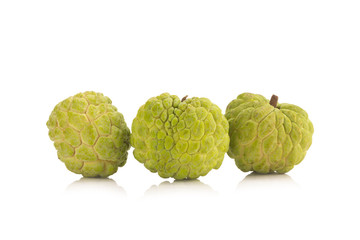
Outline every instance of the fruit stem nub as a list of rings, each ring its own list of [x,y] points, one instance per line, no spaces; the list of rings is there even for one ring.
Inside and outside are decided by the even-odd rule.
[[[275,109],[277,107],[278,101],[278,96],[274,95],[273,94],[270,101],[270,105],[272,105]]]
[[[181,101],[182,102],[186,100],[188,96],[189,95],[187,95],[183,97]]]

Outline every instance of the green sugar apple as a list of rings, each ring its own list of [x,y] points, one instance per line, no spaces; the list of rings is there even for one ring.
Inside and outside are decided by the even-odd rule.
[[[50,139],[54,141],[54,145],[57,150],[58,158],[63,162],[69,170],[77,174],[81,174],[85,177],[107,177],[115,173],[117,169],[125,164],[130,146],[130,132],[125,122],[122,114],[118,112],[116,107],[112,105],[111,100],[107,97],[100,93],[90,92],[84,92],[68,98],[57,104],[51,114],[47,124]]]
[[[290,104],[277,104],[277,96],[273,96],[270,102],[264,97],[260,95],[248,93],[243,93],[230,103],[227,107],[225,115],[229,122],[230,145],[228,155],[235,160],[237,167],[245,172],[250,171],[254,171],[258,173],[269,173],[274,172],[281,173],[285,173],[289,171],[303,160],[307,151],[312,143],[312,137],[314,130],[313,125],[309,119],[307,113],[300,107]]]
[[[185,96],[181,101],[177,96],[164,93],[159,96],[151,98],[139,109],[137,115],[133,121],[132,126],[131,144],[134,148],[133,154],[136,159],[152,172],[158,172],[159,176],[165,178],[172,177],[176,179],[194,179],[200,176],[205,176],[211,169],[218,169],[221,165],[225,154],[228,150],[229,144],[229,138],[228,134],[229,126],[227,121],[219,107],[206,98],[199,98],[195,97],[187,100]]]

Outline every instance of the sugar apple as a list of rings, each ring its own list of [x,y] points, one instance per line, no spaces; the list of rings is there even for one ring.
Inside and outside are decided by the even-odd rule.
[[[100,93],[90,92],[84,92],[68,98],[57,104],[51,114],[47,124],[50,139],[54,141],[54,145],[57,150],[58,158],[63,162],[69,170],[77,174],[81,174],[85,177],[107,177],[115,173],[117,169],[125,164],[130,146],[130,132],[125,122],[122,114],[118,112],[116,107],[111,104],[111,100],[107,97]]]
[[[177,96],[164,93],[159,96],[151,98],[139,109],[137,115],[133,121],[132,126],[131,144],[134,148],[133,154],[136,159],[152,172],[158,172],[159,176],[165,178],[172,177],[176,179],[194,179],[200,176],[205,176],[211,169],[217,169],[221,166],[224,155],[227,151],[229,146],[229,138],[228,134],[229,126],[227,121],[219,107],[212,103],[209,99],[196,97],[188,99],[185,96],[181,101]]]
[[[272,172],[285,173],[289,171],[303,160],[307,151],[312,143],[312,137],[314,130],[312,122],[309,120],[308,115],[302,108],[291,104],[277,104],[278,97],[274,95],[270,102],[264,97],[260,95],[248,93],[243,93],[230,103],[227,107],[225,115],[229,122],[230,145],[228,155],[235,160],[237,167],[245,172],[250,171],[254,171],[258,173],[268,173]]]

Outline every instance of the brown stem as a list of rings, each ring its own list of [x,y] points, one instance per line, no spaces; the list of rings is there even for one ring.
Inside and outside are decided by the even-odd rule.
[[[183,97],[181,101],[182,102],[186,100],[188,96],[189,95],[187,95]]]
[[[270,105],[271,105],[276,108],[278,103],[278,96],[274,95],[273,94],[270,101]]]

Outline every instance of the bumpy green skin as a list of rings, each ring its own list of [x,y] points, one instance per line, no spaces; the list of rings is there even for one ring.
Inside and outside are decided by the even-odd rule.
[[[134,148],[134,157],[152,172],[158,172],[159,176],[165,178],[172,177],[176,179],[194,179],[200,176],[205,176],[211,169],[218,169],[221,165],[225,154],[228,150],[229,144],[229,138],[228,134],[229,126],[227,121],[219,107],[212,103],[206,98],[199,98],[195,97],[181,102],[177,96],[164,93],[157,97],[154,97],[148,100],[145,105],[141,106],[136,117],[133,121],[132,127],[131,144]]]
[[[117,169],[125,164],[130,146],[130,132],[121,113],[117,112],[117,108],[111,104],[111,100],[107,97],[100,93],[90,92],[84,92],[68,98],[56,105],[50,116],[47,125],[49,132],[49,137],[53,141],[58,154],[58,158],[63,162],[69,170],[77,174],[81,174],[85,177],[107,177],[115,173]]]
[[[228,153],[229,156],[234,159],[238,168],[245,172],[250,171],[254,171],[260,173],[270,173],[272,172],[285,173],[289,171],[303,160],[312,142],[312,137],[314,130],[313,125],[309,119],[307,114],[304,110],[297,106],[289,104],[278,104],[276,108],[270,105],[268,100],[260,95],[245,93],[240,95],[227,106],[225,115],[229,122],[230,147]]]

